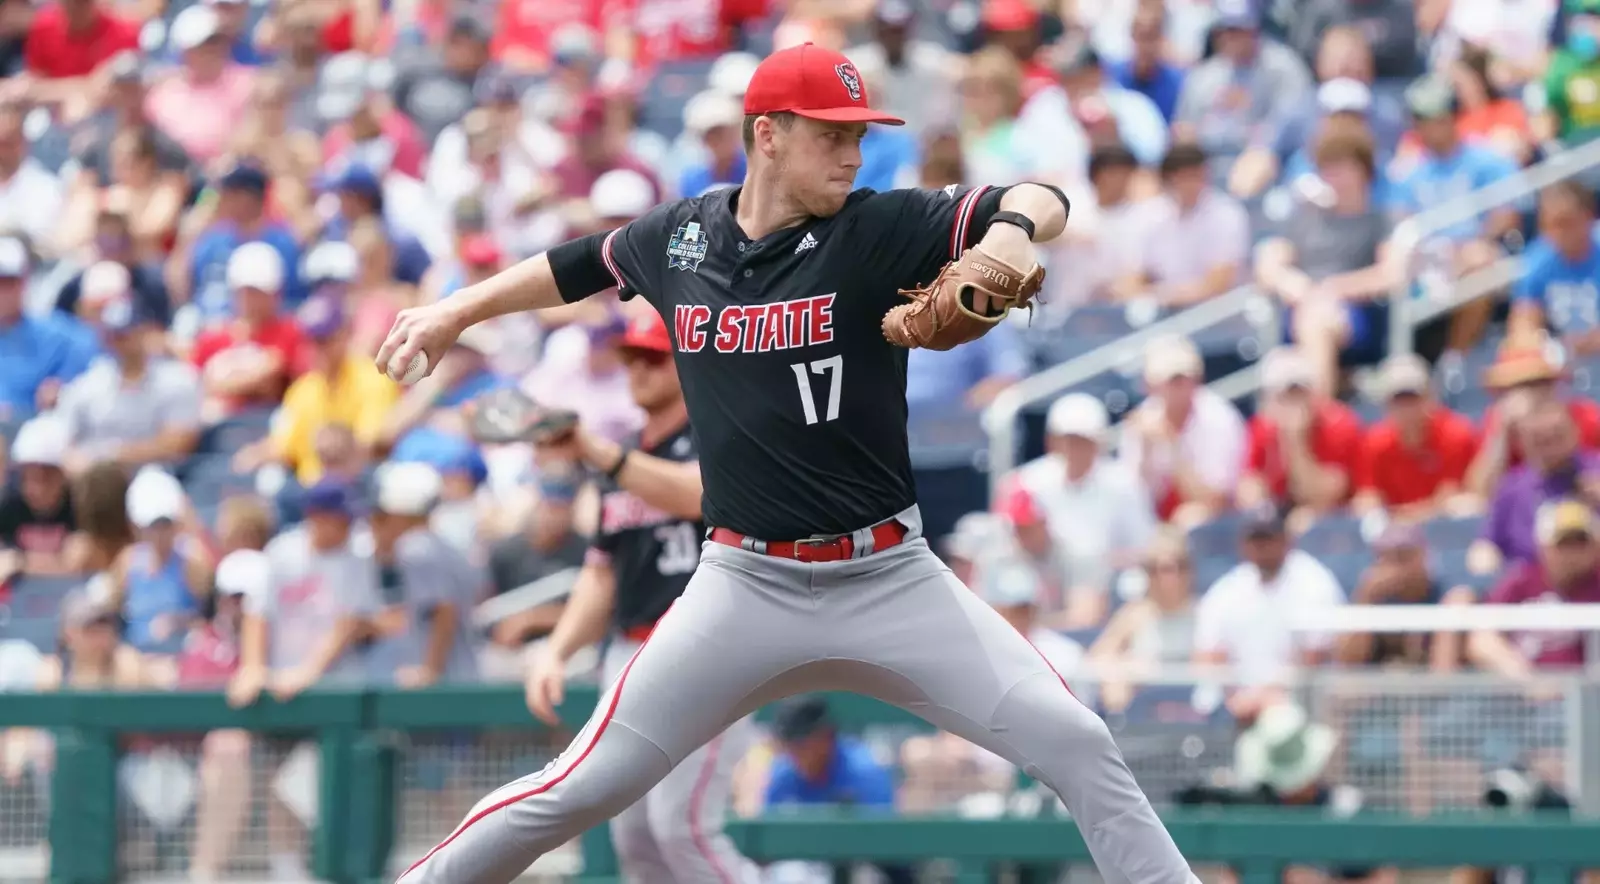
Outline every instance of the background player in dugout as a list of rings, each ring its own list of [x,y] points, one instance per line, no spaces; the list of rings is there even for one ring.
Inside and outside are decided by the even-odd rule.
[[[807,45],[775,53],[759,65],[745,96],[748,171],[743,187],[662,205],[621,229],[567,243],[435,304],[403,311],[377,357],[380,368],[400,378],[420,353],[431,363],[470,325],[516,311],[554,307],[616,285],[623,299],[643,294],[672,328],[675,360],[700,457],[703,517],[713,528],[685,592],[601,698],[595,713],[565,752],[544,769],[487,795],[452,834],[401,877],[406,884],[500,884],[511,881],[539,856],[630,806],[698,748],[761,705],[806,690],[850,690],[900,705],[1034,773],[1061,796],[1110,884],[1177,884],[1197,881],[1134,781],[1104,723],[1077,700],[1027,641],[956,579],[921,538],[906,440],[905,351],[886,341],[882,323],[903,290],[926,284],[971,246],[1020,275],[1038,264],[1033,242],[1054,239],[1065,228],[1066,201],[1047,186],[852,192],[866,125],[899,122],[871,109],[857,71],[841,54]],[[778,340],[750,329],[757,316],[790,318]],[[632,461],[625,448],[605,471],[626,480]]]
[[[532,666],[527,681],[527,702],[534,715],[553,725],[560,724],[556,709],[563,697],[567,663],[579,651],[611,635],[602,660],[602,679],[613,682],[686,586],[700,559],[702,486],[687,411],[671,354],[671,340],[664,322],[653,313],[633,321],[622,338],[621,349],[633,398],[647,416],[625,471],[606,480],[601,493],[597,536],[558,622]],[[722,831],[734,770],[752,738],[748,721],[739,721],[688,756],[643,798],[612,819],[611,834],[626,881],[689,884],[754,880],[755,870]],[[579,428],[556,445],[541,446],[540,458],[566,458],[602,472],[621,461],[621,446]]]

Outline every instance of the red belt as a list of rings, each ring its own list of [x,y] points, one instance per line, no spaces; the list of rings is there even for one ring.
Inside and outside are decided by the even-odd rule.
[[[622,637],[629,641],[643,644],[650,636],[657,624],[653,622],[649,623],[630,627],[622,631]]]
[[[832,538],[791,541],[766,541],[763,547],[759,541],[753,541],[746,536],[725,528],[714,528],[710,534],[710,540],[726,545],[748,549],[771,556],[809,563],[832,562],[853,558],[855,546],[850,534]],[[881,551],[899,544],[906,538],[907,527],[896,521],[891,520],[874,526],[871,530],[874,552]]]

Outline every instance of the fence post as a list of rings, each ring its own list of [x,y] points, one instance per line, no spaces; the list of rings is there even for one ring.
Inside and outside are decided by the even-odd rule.
[[[350,814],[353,804],[351,793],[351,764],[357,731],[353,725],[343,724],[324,729],[317,737],[320,759],[317,822],[313,835],[312,870],[317,879],[342,884],[356,884],[347,869],[349,857],[347,842]]]
[[[356,735],[351,743],[348,779],[349,790],[345,813],[348,821],[345,836],[345,869],[349,880],[360,882],[384,881],[388,876],[390,858],[399,824],[396,808],[399,796],[399,785],[396,774],[398,754],[391,735],[382,732],[367,730]]]
[[[63,727],[55,729],[55,764],[51,783],[49,816],[50,878],[54,884],[99,884],[116,880],[118,871],[117,792],[117,747],[114,731],[100,728]]]

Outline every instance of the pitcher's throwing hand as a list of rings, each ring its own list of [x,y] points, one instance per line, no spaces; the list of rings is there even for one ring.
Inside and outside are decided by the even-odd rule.
[[[447,300],[432,304],[401,310],[375,359],[376,368],[393,380],[400,381],[404,376],[413,358],[420,353],[426,360],[426,370],[423,376],[431,373],[444,353],[454,344],[466,326],[454,305]]]

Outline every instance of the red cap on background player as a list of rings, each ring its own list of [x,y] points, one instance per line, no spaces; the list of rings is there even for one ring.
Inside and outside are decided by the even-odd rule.
[[[672,351],[671,340],[664,322],[654,310],[641,314],[630,321],[619,343],[621,348],[667,354]]]
[[[751,79],[744,98],[744,114],[756,115],[786,112],[826,122],[857,122],[903,125],[903,120],[871,108],[865,83],[858,69],[842,54],[811,43],[806,43],[771,54],[760,63]]]

